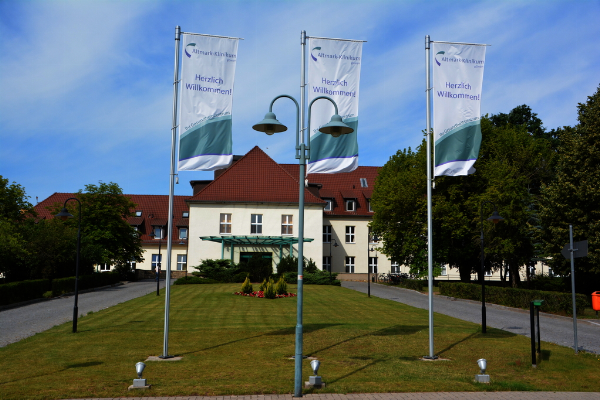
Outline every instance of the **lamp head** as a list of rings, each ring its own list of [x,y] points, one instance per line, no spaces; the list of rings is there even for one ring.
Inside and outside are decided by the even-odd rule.
[[[317,375],[318,370],[320,366],[320,361],[315,359],[316,360],[312,360],[310,364],[315,376]]]
[[[264,132],[268,135],[272,135],[275,133],[283,132],[287,130],[287,127],[279,122],[276,118],[275,114],[271,112],[267,112],[263,120],[257,124],[253,125],[253,129],[260,132]]]
[[[323,133],[330,134],[334,137],[338,137],[344,134],[348,134],[354,132],[354,129],[349,126],[343,122],[341,116],[334,114],[331,119],[329,123],[319,128],[319,131]]]
[[[336,240],[333,245],[333,247],[337,247],[340,245],[338,244],[337,244]]]
[[[73,215],[68,212],[66,208],[67,207],[63,207],[61,211],[56,215],[54,216],[59,218],[64,221],[65,221],[69,218],[73,218]]]
[[[143,362],[139,362],[135,364],[136,368],[136,371],[139,379],[142,379],[142,374],[145,368],[145,364]]]
[[[486,359],[480,359],[476,361],[478,365],[481,370],[481,374],[484,375],[486,371],[487,366],[487,362]]]
[[[505,219],[504,218],[500,216],[496,209],[494,211],[490,217],[486,220],[489,220],[495,223],[496,224],[501,221]]]

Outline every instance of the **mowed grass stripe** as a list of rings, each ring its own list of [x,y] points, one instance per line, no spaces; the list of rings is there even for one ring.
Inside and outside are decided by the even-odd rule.
[[[428,316],[426,311],[339,287],[304,285],[304,354],[318,358],[323,363],[320,372],[328,386],[320,391],[342,393],[357,392],[519,390],[600,391],[596,374],[600,363],[597,356],[589,354],[574,355],[572,350],[548,343],[542,343],[543,359],[535,370],[530,367],[530,342],[528,338],[492,328],[483,336],[478,325],[435,314],[435,346],[437,354],[449,361],[426,362],[419,359],[428,352]],[[296,298],[268,300],[233,295],[240,285],[225,284],[174,286],[171,290],[169,354],[184,356],[179,362],[148,362],[144,376],[153,386],[151,396],[292,393],[294,383],[294,362],[288,359],[295,352]],[[153,293],[83,317],[79,322],[79,334],[70,334],[71,322],[0,349],[0,399],[34,399],[135,396],[140,394],[125,391],[135,377],[134,364],[152,355],[163,354],[164,289],[158,297]],[[473,377],[477,372],[476,359],[487,358],[492,385],[474,384]],[[303,364],[303,374],[305,381],[312,373],[306,360]]]

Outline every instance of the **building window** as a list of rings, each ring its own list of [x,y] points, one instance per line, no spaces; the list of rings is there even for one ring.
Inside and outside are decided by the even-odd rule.
[[[331,242],[332,226],[330,225],[324,225],[323,228],[323,243],[329,243]]]
[[[396,261],[392,261],[391,266],[391,273],[400,273],[400,267],[398,262]]]
[[[135,213],[136,218],[137,217],[141,217],[142,216],[142,212],[141,210],[137,210]]]
[[[345,269],[346,273],[352,273],[356,272],[354,270],[355,264],[354,265],[355,260],[355,257],[346,257],[345,260]]]
[[[184,211],[183,213],[182,211],[182,217],[185,218],[189,218],[189,213],[188,211]]]
[[[492,276],[492,272],[489,270],[485,270],[485,273],[484,271],[485,276]]]
[[[186,270],[187,268],[187,255],[183,254],[184,255],[179,254],[178,256],[177,254],[177,270],[181,271],[182,270]]]
[[[152,262],[151,267],[154,272],[157,266],[157,265],[161,264],[162,256],[162,254],[152,254]]]
[[[368,187],[367,180],[366,178],[360,178],[361,187],[365,187],[364,188]]]
[[[446,276],[448,275],[447,271],[447,267],[446,265],[442,265],[441,268],[441,276]]]
[[[374,212],[372,208],[371,201],[371,199],[367,199],[368,207],[368,211],[370,212]]]
[[[378,261],[378,257],[369,257],[369,262],[368,260],[369,266],[368,264],[369,272],[370,273],[378,273],[377,266]]]
[[[154,227],[154,239],[162,239],[163,237],[163,231],[162,227]]]
[[[251,234],[262,234],[262,215],[260,214],[251,214]]]
[[[324,211],[332,211],[333,207],[333,200],[331,199],[325,199],[325,200],[327,204],[325,206]]]
[[[281,231],[282,235],[292,235],[293,233],[293,216],[291,215],[282,215],[282,229]]]
[[[356,200],[346,200],[345,203],[346,207],[346,211],[350,211],[352,212],[356,210],[355,201]]]
[[[231,234],[232,230],[231,231],[232,218],[232,214],[222,214],[224,213],[220,214],[220,233],[223,234]]]
[[[188,237],[188,229],[186,228],[179,228],[179,238],[180,240],[189,238]]]
[[[329,256],[324,256],[323,259],[323,271],[327,271],[331,272],[331,257]]]
[[[100,264],[100,271],[103,272],[110,271],[110,264],[106,263],[102,264]]]
[[[135,270],[136,268],[136,261],[134,260],[130,261],[129,260],[128,265],[129,265],[131,270]]]
[[[346,233],[345,238],[346,243],[355,243],[355,227],[353,226],[346,226]]]

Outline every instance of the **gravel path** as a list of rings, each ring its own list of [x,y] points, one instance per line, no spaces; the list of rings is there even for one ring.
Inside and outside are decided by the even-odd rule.
[[[530,337],[530,321],[529,310],[523,310],[486,303],[486,325],[514,333]],[[573,348],[574,344],[572,318],[558,316],[544,313],[540,313],[540,332],[541,340]],[[463,320],[481,324],[481,303],[469,300],[456,299],[445,296],[435,295],[433,301],[434,312],[443,314]],[[428,296],[417,291],[377,284],[371,284],[371,295],[395,301],[419,308],[428,309]],[[578,319],[577,329],[578,333],[578,346],[580,350],[600,354],[600,320],[589,321]],[[343,281],[342,286],[346,288],[355,290],[367,294],[367,282],[361,282]]]
[[[74,296],[67,296],[7,310],[0,311],[0,348],[44,331],[65,322],[72,321],[74,301]],[[152,280],[144,280],[136,282],[130,282],[123,285],[103,289],[78,295],[78,307],[79,315],[85,315],[90,311],[98,311],[152,292],[156,290],[156,282]],[[159,288],[164,288],[165,284],[162,280]]]

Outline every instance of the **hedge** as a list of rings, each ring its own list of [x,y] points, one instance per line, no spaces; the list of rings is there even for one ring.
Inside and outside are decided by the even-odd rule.
[[[115,284],[120,281],[119,273],[115,271],[100,273],[95,273],[91,275],[84,275],[79,277],[79,281],[78,290],[82,290],[105,286]],[[52,292],[54,296],[58,296],[67,293],[75,292],[75,277],[68,277],[66,278],[54,279],[52,282]]]
[[[485,290],[486,302],[492,303],[505,306],[525,309],[529,309],[531,300],[544,300],[539,310],[551,313],[564,312],[572,315],[572,294],[567,293],[498,287],[485,286]],[[481,285],[468,283],[457,283],[439,282],[440,294],[452,297],[481,301]],[[576,309],[578,315],[582,315],[586,307],[590,306],[589,302],[586,296],[581,294],[576,294]]]
[[[6,305],[26,301],[43,297],[43,293],[51,290],[51,281],[47,279],[42,279],[38,280],[31,280],[9,283],[0,285],[0,305]]]
[[[303,284],[328,285],[341,286],[341,282],[337,278],[338,273],[332,273],[331,276],[328,272],[320,271],[314,274],[306,273],[303,276]],[[293,284],[297,284],[297,278],[298,274],[295,272],[284,272],[284,278],[287,283]]]
[[[174,285],[195,284],[206,284],[219,283],[219,282],[213,279],[205,278],[194,276],[185,276],[187,277],[182,277],[178,279],[173,283]]]

